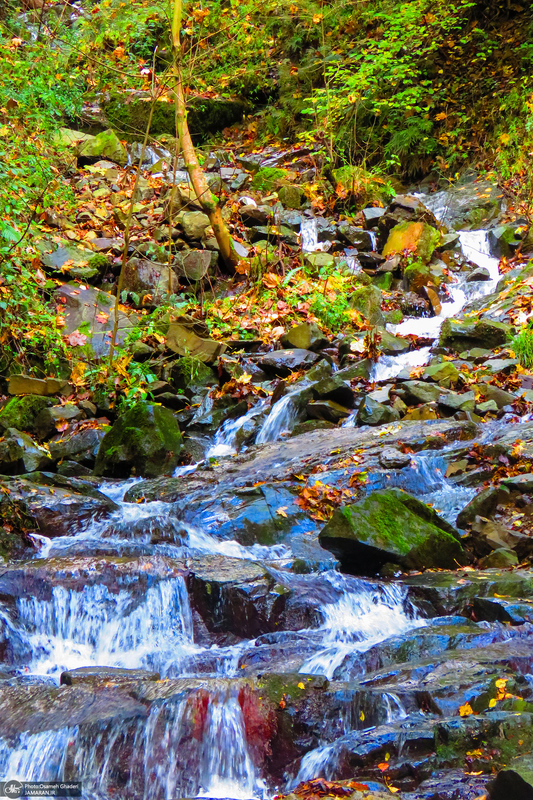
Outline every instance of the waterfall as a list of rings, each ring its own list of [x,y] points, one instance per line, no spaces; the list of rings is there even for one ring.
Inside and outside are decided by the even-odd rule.
[[[248,410],[247,413],[235,419],[229,419],[224,422],[220,429],[216,432],[214,444],[208,451],[206,455],[207,459],[237,454],[239,449],[238,438],[239,434],[249,423],[263,412],[266,406],[266,400],[262,400]]]
[[[256,444],[262,444],[270,442],[277,441],[283,433],[291,432],[298,419],[298,410],[292,398],[292,394],[287,394],[275,403],[260,430],[256,438]]]
[[[425,621],[406,611],[406,589],[396,584],[374,587],[362,581],[349,581],[344,576],[333,573],[325,577],[334,588],[342,589],[342,593],[336,601],[322,604],[321,611],[324,620],[320,629],[323,633],[322,649],[304,662],[300,669],[302,673],[325,675],[329,680],[333,679],[335,672],[349,654],[355,652],[363,652],[390,637],[400,635],[414,628],[424,626]]]
[[[104,584],[86,585],[80,592],[54,585],[50,601],[30,597],[18,598],[17,613],[23,648],[30,647],[33,657],[30,667],[34,674],[58,676],[63,670],[90,665],[99,665],[128,668],[148,668],[166,674],[170,665],[193,648],[192,618],[184,579],[180,577],[159,582],[148,589],[143,599],[136,603],[131,592],[123,589],[114,594]]]

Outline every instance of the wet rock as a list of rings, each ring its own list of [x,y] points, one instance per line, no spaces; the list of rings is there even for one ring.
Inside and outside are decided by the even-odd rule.
[[[409,351],[410,347],[410,343],[408,339],[393,335],[384,329],[379,329],[379,349],[384,355],[391,356],[395,356]]]
[[[459,372],[456,366],[450,362],[440,362],[442,363],[433,364],[425,368],[423,373],[423,377],[437,383],[445,388],[449,388],[456,384],[459,378]]]
[[[105,435],[108,426],[102,424],[102,427],[93,427],[64,432],[51,439],[48,443],[50,454],[55,461],[66,459],[88,465],[93,466],[101,443]]]
[[[483,416],[488,413],[497,413],[498,409],[497,403],[493,400],[489,400],[482,403],[477,404],[475,407],[476,412]]]
[[[339,558],[344,569],[355,574],[375,574],[386,562],[394,562],[416,569],[424,569],[430,567],[451,568],[462,560],[462,548],[455,529],[439,517],[433,509],[400,490],[392,489],[373,493],[363,500],[335,511],[331,519],[319,534],[320,544],[333,552]]]
[[[32,481],[20,478],[2,482],[4,490],[0,499],[0,509],[3,519],[19,529],[33,530],[50,537],[69,535],[79,529],[80,522],[107,516],[117,510],[115,503],[99,492],[90,496],[60,488],[37,485]]]
[[[370,252],[376,249],[372,235],[366,230],[357,227],[346,222],[341,222],[338,226],[337,230],[341,237],[347,244],[360,250]]]
[[[331,377],[322,379],[315,383],[311,388],[314,397],[323,400],[331,400],[347,408],[352,408],[354,404],[355,396],[354,392],[350,386],[343,380],[339,376],[340,373],[336,373]]]
[[[425,263],[429,262],[435,248],[439,244],[441,235],[439,231],[424,222],[405,222],[399,224],[392,229],[390,233],[383,251],[384,257],[406,251],[413,253]]]
[[[384,327],[385,323],[381,309],[382,293],[377,287],[372,285],[365,286],[353,292],[350,298],[350,303],[352,307],[358,311],[373,325]]]
[[[264,370],[268,375],[275,375],[281,377],[287,377],[292,372],[301,369],[309,368],[319,360],[320,356],[314,352],[304,349],[297,348],[280,350],[258,356],[254,359],[260,368]]]
[[[409,405],[413,405],[419,403],[428,403],[437,401],[442,394],[442,388],[438,385],[417,380],[403,382],[400,387],[395,388],[397,395]]]
[[[430,402],[417,407],[417,408],[407,411],[404,417],[405,420],[416,421],[433,420],[439,417],[437,406],[435,402]]]
[[[521,243],[516,234],[516,227],[511,225],[501,225],[489,230],[488,234],[488,238],[491,254],[498,258],[507,257],[513,254]]]
[[[177,465],[182,445],[182,438],[177,420],[170,410],[161,406],[141,402],[133,407],[118,419],[104,437],[99,449],[95,467],[95,474],[121,478],[128,477],[133,473],[147,477],[156,477],[173,471]]]
[[[490,280],[490,273],[488,269],[484,267],[478,267],[468,274],[465,280],[468,282],[482,281],[486,281]]]
[[[307,413],[309,417],[316,419],[324,420],[337,423],[349,416],[350,413],[349,409],[331,400],[320,400],[312,402],[307,405]]]
[[[226,344],[210,339],[202,338],[196,334],[192,326],[174,321],[169,327],[166,337],[166,344],[169,349],[183,357],[194,357],[207,364],[212,363],[226,350]]]
[[[513,551],[503,548],[498,548],[480,560],[479,565],[482,569],[497,568],[505,568],[519,565],[518,556]]]
[[[60,684],[68,686],[77,685],[100,686],[114,684],[118,684],[142,681],[156,681],[160,680],[160,674],[142,669],[129,669],[109,667],[83,667],[70,670],[61,673],[60,680]]]
[[[404,293],[400,301],[400,308],[402,313],[406,316],[417,317],[421,317],[429,315],[430,309],[430,303],[426,299],[411,291]]]
[[[510,405],[516,401],[516,396],[496,386],[489,384],[485,385],[481,384],[477,386],[480,396],[486,400],[493,400],[498,409],[502,409],[505,405]]]
[[[10,428],[25,432],[36,433],[35,422],[40,413],[46,408],[56,402],[42,396],[36,395],[24,395],[26,396],[16,397],[9,400],[0,411],[0,430],[4,431]]]
[[[357,420],[360,425],[367,425],[376,426],[396,421],[400,418],[397,410],[389,406],[384,405],[374,400],[367,395],[360,404],[357,415]]]
[[[411,463],[411,455],[408,453],[404,453],[398,449],[394,448],[384,448],[379,455],[379,463],[386,469],[401,469],[407,466]]]
[[[281,337],[280,342],[284,348],[291,348],[309,350],[316,352],[329,345],[329,341],[324,335],[322,331],[316,323],[302,323],[293,327]]]
[[[439,344],[443,347],[449,347],[457,352],[461,352],[478,346],[493,349],[506,343],[510,338],[512,329],[508,324],[487,319],[483,319],[476,321],[462,321],[446,318],[441,329]]]
[[[263,567],[253,562],[213,554],[192,559],[188,562],[190,571],[187,580],[188,589],[193,607],[201,617],[208,630],[213,633],[225,633],[230,632],[241,638],[253,638],[272,629],[270,618],[272,607],[279,596],[271,592],[274,582]]]
[[[69,335],[89,325],[89,334],[83,334],[79,346],[89,347],[96,356],[100,357],[109,354],[111,338],[115,317],[115,297],[100,290],[77,285],[65,284],[55,292],[55,299],[62,304],[62,314],[65,319],[64,334]],[[133,325],[132,321],[123,312],[119,311],[118,316],[117,342],[123,344]]]
[[[506,492],[502,488],[490,487],[481,491],[460,511],[457,517],[457,527],[464,528],[475,520],[476,516],[489,517],[493,514]]]
[[[449,392],[445,394],[441,394],[438,399],[439,410],[445,410],[454,413],[460,410],[470,412],[474,411],[475,405],[475,393],[472,391],[471,391],[460,394],[453,392]]]
[[[124,692],[113,688],[103,687],[95,691],[83,686],[56,686],[37,685],[35,686],[9,686],[0,688],[0,736],[5,737],[16,736],[22,732],[31,734],[49,730],[59,730],[67,724],[72,726],[87,725],[98,723],[103,724],[110,720],[123,720],[133,718],[144,719],[148,713],[147,708]]]
[[[47,468],[52,465],[52,460],[47,449],[38,445],[26,434],[20,432],[13,428],[8,428],[0,442],[0,474],[7,475],[16,475]]]
[[[371,229],[376,227],[380,219],[383,215],[385,213],[385,209],[380,207],[367,207],[362,210],[363,216],[364,216],[367,227]]]
[[[90,139],[87,139],[78,146],[77,151],[80,164],[94,163],[103,158],[108,159],[122,166],[127,166],[128,157],[126,149],[112,130],[107,130]]]

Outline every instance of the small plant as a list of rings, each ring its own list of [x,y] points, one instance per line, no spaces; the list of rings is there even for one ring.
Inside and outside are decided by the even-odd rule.
[[[512,348],[522,367],[529,369],[533,369],[533,321],[530,321],[519,333],[512,341]]]

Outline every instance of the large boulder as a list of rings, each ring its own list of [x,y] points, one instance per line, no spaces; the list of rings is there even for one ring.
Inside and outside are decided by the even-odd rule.
[[[433,509],[399,489],[390,489],[373,493],[354,504],[336,510],[319,535],[320,544],[335,554],[346,571],[356,574],[373,574],[387,562],[398,563],[409,569],[441,568],[454,568],[461,562],[462,550],[458,534],[453,527],[439,517]]]
[[[283,347],[307,350],[316,351],[328,346],[329,342],[317,324],[304,322],[291,328],[281,337],[280,341]]]
[[[10,524],[15,531],[33,530],[49,537],[68,535],[79,529],[81,523],[94,519],[108,516],[118,509],[116,504],[109,498],[92,487],[81,487],[82,482],[78,482],[76,488],[82,491],[71,490],[58,485],[57,477],[42,473],[33,473],[30,479],[18,478],[2,481],[0,496],[0,514],[3,521]],[[36,483],[37,479],[47,481],[48,485]]]
[[[461,321],[449,318],[445,320],[442,326],[439,342],[440,346],[450,348],[460,353],[475,347],[480,347],[493,349],[506,343],[511,337],[511,327],[505,323],[489,319]]]
[[[397,253],[402,254],[406,252],[413,254],[425,263],[429,262],[433,253],[441,238],[440,232],[425,222],[402,222],[394,227],[391,231],[383,250],[383,256],[386,257]]]
[[[40,395],[29,395],[11,398],[7,403],[0,411],[0,431],[4,431],[10,428],[14,428],[20,431],[34,433],[36,430],[36,421],[42,411],[56,401],[52,401],[48,398]]]
[[[95,474],[109,477],[122,478],[135,474],[147,477],[155,477],[172,472],[177,465],[182,446],[182,438],[178,423],[173,413],[168,409],[162,406],[140,402],[119,417],[103,439],[99,449],[95,467]]]
[[[128,158],[126,149],[113,130],[106,130],[94,137],[87,139],[80,144],[77,151],[79,159],[84,163],[93,163],[101,159],[108,159],[122,166],[126,166]]]

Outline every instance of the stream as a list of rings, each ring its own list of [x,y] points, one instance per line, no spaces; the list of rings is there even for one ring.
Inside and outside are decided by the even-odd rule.
[[[37,711],[24,732],[6,731],[0,739],[0,775],[35,781],[81,779],[84,798],[142,798],[146,800],[172,800],[177,797],[265,798],[319,775],[334,777],[343,740],[355,732],[402,723],[413,714],[396,692],[380,690],[368,722],[362,712],[340,714],[308,748],[295,769],[269,779],[254,748],[252,731],[245,712],[246,676],[283,672],[348,680],[360,674],[363,655],[410,632],[422,631],[429,623],[404,585],[352,577],[327,569],[300,575],[291,569],[295,557],[288,544],[248,545],[216,536],[216,526],[225,513],[221,508],[212,520],[186,518],[187,499],[180,502],[125,502],[124,495],[137,481],[104,482],[98,488],[118,505],[109,520],[90,520],[63,537],[36,537],[40,549],[33,564],[20,567],[22,590],[0,605],[4,648],[9,666],[5,679],[29,696],[53,688],[54,703],[72,696],[70,711],[53,714]],[[236,560],[247,570],[258,564],[275,583],[275,592],[301,598],[313,612],[305,624],[292,623],[258,635],[223,628],[229,595],[222,592],[218,602],[222,620],[216,634],[200,628],[187,568],[214,558]],[[445,478],[445,451],[414,454],[407,469],[369,475],[368,492],[392,485],[403,488],[430,504],[450,522],[474,495],[474,489],[456,486]],[[244,432],[246,443],[270,444],[292,430],[298,419],[298,409],[289,392],[269,410],[268,400],[261,400],[240,418],[224,421],[207,453],[206,461],[239,453]],[[489,270],[490,281],[470,283],[453,280],[439,317],[409,318],[389,330],[437,340],[444,319],[457,316],[468,301],[492,293],[499,279],[497,259],[490,257],[486,230],[459,234],[464,257]],[[69,684],[61,674],[89,667],[147,671],[141,685],[128,693],[123,706],[106,706],[95,715],[79,711],[80,698],[93,691],[90,683]],[[374,367],[373,380],[379,384],[397,376],[403,369],[426,364],[432,355],[429,346],[398,356],[382,356]],[[303,249],[309,252],[319,248],[314,221],[308,219],[302,228]],[[157,673],[164,681],[152,681],[147,673]],[[176,475],[196,470],[194,465]]]

